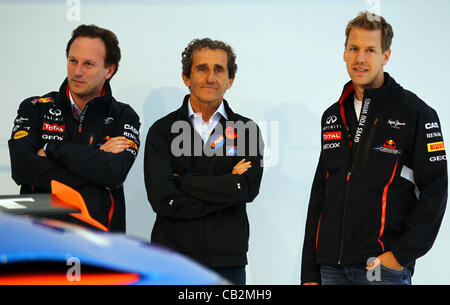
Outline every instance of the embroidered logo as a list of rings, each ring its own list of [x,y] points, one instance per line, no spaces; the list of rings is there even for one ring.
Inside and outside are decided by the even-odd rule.
[[[399,120],[392,121],[394,120],[389,119],[387,123],[391,127],[396,129],[400,129],[401,126],[405,126],[406,124],[406,123],[398,121]]]
[[[392,154],[396,155],[401,154],[401,150],[397,150],[396,145],[396,143],[392,140],[387,140],[382,146],[378,146],[373,148],[373,150],[380,152]]]

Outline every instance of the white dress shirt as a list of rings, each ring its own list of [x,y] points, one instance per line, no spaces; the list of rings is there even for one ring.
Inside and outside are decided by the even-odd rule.
[[[203,118],[201,113],[194,113],[189,99],[188,104],[188,114],[189,118],[193,125],[195,130],[202,138],[205,143],[206,143],[211,133],[214,129],[219,121],[220,121],[221,117],[228,119],[224,106],[222,101],[220,105],[214,114],[210,117],[209,122],[204,122]]]
[[[362,105],[362,101],[357,100],[356,95],[354,95],[354,103],[355,111],[358,121],[359,121],[361,110]]]

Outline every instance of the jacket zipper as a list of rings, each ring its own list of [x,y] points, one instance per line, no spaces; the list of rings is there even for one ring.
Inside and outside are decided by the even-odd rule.
[[[338,265],[342,264],[344,245],[344,240],[345,226],[347,210],[349,193],[350,189],[350,180],[352,172],[353,172],[358,158],[361,145],[358,145],[354,160],[353,160],[351,168],[348,172],[346,178],[346,188],[343,213],[341,231],[341,238],[339,256],[338,261]],[[375,133],[375,131],[378,121],[377,117],[373,124],[374,126],[371,131],[368,138],[366,148],[366,154],[368,153],[372,139]],[[348,128],[346,125],[348,137],[350,137],[350,133]]]

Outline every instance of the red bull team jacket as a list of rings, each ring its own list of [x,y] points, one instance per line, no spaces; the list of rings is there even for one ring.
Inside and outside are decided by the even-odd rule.
[[[303,247],[301,277],[301,282],[320,282],[320,264],[348,264],[365,263],[370,258],[391,250],[400,264],[413,270],[416,259],[422,256],[431,248],[440,227],[447,201],[447,162],[440,122],[436,112],[415,95],[404,89],[385,72],[385,82],[381,88],[365,90],[359,120],[357,120],[353,107],[354,88],[352,82],[347,83],[339,100],[324,112],[321,123],[322,133],[320,156],[312,187],[307,217]]]
[[[139,117],[129,105],[118,102],[113,98],[109,82],[105,83],[103,95],[92,100],[86,105],[78,121],[73,115],[66,78],[58,92],[51,92],[43,96],[32,97],[23,101],[20,105],[9,142],[12,178],[21,187],[20,194],[50,192],[50,180],[57,180],[77,190],[82,196],[92,217],[110,230],[125,232],[125,201],[122,185],[135,159],[139,148]],[[116,154],[103,151],[98,148],[110,138],[124,135],[130,141],[130,147],[121,153]],[[46,157],[39,157],[36,152],[46,144]]]

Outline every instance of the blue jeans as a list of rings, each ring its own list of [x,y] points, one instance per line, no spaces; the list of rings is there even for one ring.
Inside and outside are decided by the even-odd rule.
[[[402,270],[396,270],[380,265],[369,271],[366,270],[366,264],[354,264],[352,265],[321,265],[321,277],[322,285],[411,285],[411,273],[406,267]]]
[[[237,267],[223,267],[209,268],[213,271],[214,271],[230,282],[235,285],[245,285],[246,283],[246,275],[245,266],[239,266]]]

